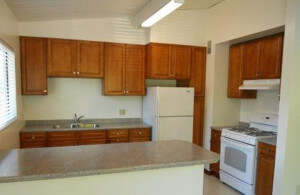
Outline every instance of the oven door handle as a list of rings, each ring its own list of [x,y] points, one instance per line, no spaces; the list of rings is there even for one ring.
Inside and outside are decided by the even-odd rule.
[[[240,142],[236,141],[232,139],[224,138],[226,137],[221,137],[221,141],[224,141],[230,144],[232,144],[238,146],[247,147],[245,148],[251,149],[255,148],[255,146]]]

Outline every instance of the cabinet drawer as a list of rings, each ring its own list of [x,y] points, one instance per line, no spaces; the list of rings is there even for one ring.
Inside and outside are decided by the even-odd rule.
[[[72,131],[68,131],[63,132],[49,132],[48,135],[48,141],[52,142],[53,141],[77,141],[78,139],[78,132]]]
[[[130,138],[134,138],[145,137],[150,137],[150,129],[131,129],[133,130],[129,130],[129,134]]]
[[[35,132],[33,133],[22,133],[20,134],[20,138],[22,142],[36,142],[41,141],[39,142],[46,141],[46,132]]]
[[[45,141],[38,141],[34,142],[21,142],[21,148],[38,148],[45,147],[47,146],[47,142]]]
[[[107,133],[107,137],[108,139],[115,138],[128,138],[128,130],[108,130]]]
[[[96,139],[94,140],[83,140],[79,141],[79,145],[90,145],[101,144],[105,144],[106,143],[106,139]]]
[[[263,143],[259,143],[258,148],[258,153],[261,154],[274,158],[275,158],[276,148],[276,146],[271,145]]]
[[[129,140],[129,142],[144,142],[151,141],[150,137],[130,137]]]
[[[80,141],[85,140],[96,140],[100,139],[102,140],[104,139],[105,141],[106,137],[106,132],[105,130],[97,131],[92,130],[90,131],[83,131],[79,132],[79,139]]]
[[[107,140],[107,143],[124,143],[128,142],[128,138],[111,138]]]
[[[53,147],[64,146],[73,146],[77,145],[77,141],[49,141],[48,144],[49,147]]]

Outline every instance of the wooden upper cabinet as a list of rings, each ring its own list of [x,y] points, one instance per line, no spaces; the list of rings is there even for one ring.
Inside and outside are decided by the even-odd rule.
[[[281,77],[282,55],[283,47],[283,34],[279,34],[245,43],[244,52],[243,79],[275,79]]]
[[[57,39],[48,39],[48,76],[57,77],[75,77],[77,72],[75,60],[75,55],[76,41],[71,40]]]
[[[260,68],[259,72],[260,72],[259,76],[262,78],[267,79],[271,79],[280,78],[281,76],[282,53],[283,49],[282,47],[283,43],[283,36],[282,34],[274,36],[263,39],[261,43],[260,56]]]
[[[229,57],[229,61],[228,82],[228,97],[231,98],[256,98],[257,91],[251,91],[239,90],[239,86],[242,85],[243,81],[243,64],[244,60],[243,56],[244,50],[244,44],[238,44],[240,45],[235,45],[230,47]]]
[[[172,57],[171,62],[172,66],[171,67],[171,77],[173,77],[179,80],[188,79],[190,78],[191,58],[191,47],[187,46],[176,45],[172,45],[171,48],[171,53]]]
[[[77,43],[77,70],[76,74],[80,77],[99,78],[103,77],[103,59],[104,61],[103,54],[103,43],[98,42],[86,41],[76,41]]]
[[[244,46],[244,54],[243,73],[243,78],[246,79],[256,79],[259,75],[258,76],[259,64],[259,53],[261,41],[251,41],[251,42],[245,43]]]
[[[112,43],[105,43],[105,65],[104,88],[104,95],[145,95],[145,46],[141,45],[118,44]]]
[[[125,85],[126,95],[144,95],[145,93],[145,46],[141,45],[128,45],[127,43],[125,50]]]
[[[204,47],[192,47],[191,53],[191,62],[190,79],[186,80],[178,80],[177,83],[177,87],[194,87],[195,91],[195,96],[204,96],[205,94],[205,89],[206,69],[206,48]]]
[[[105,56],[105,60],[104,67],[105,65],[104,86],[104,94],[107,95],[124,95],[126,91],[125,90],[125,75],[124,77],[125,69],[125,44],[109,43],[105,43],[104,50]]]
[[[170,79],[171,77],[171,50],[170,45],[166,44],[154,43],[150,43],[147,47],[147,63],[146,76],[147,78],[166,79]]]
[[[173,79],[184,80],[190,78],[191,66],[191,58],[192,48],[191,46],[177,45],[164,44],[156,43],[151,43],[147,45],[146,77],[154,79]]]
[[[192,50],[192,60],[191,69],[190,86],[194,87],[195,89],[195,95],[198,96],[204,96],[205,94],[205,90],[206,70],[206,48],[202,47],[194,47]]]
[[[21,60],[22,82],[22,94],[27,95],[47,95],[47,67],[46,63],[47,40],[42,38],[21,37]]]

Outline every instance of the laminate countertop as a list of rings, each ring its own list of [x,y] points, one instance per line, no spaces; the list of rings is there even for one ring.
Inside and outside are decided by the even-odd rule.
[[[101,123],[100,122],[99,127],[85,128],[71,128],[70,125],[63,124],[62,123],[61,128],[53,128],[53,125],[56,123],[50,124],[27,124],[19,131],[22,132],[46,132],[65,131],[74,131],[93,130],[102,130],[121,129],[136,129],[147,128],[151,128],[151,126],[145,123],[141,122],[113,122],[111,123]]]
[[[259,142],[266,143],[267,144],[276,146],[277,142],[277,138],[276,137],[274,138],[263,138],[258,140]]]
[[[69,147],[60,147],[44,148],[26,149],[0,150],[0,183],[40,180],[49,179],[73,177],[96,175],[109,174],[123,172],[129,172],[143,170],[148,170],[164,168],[188,166],[203,164],[216,163],[219,159],[219,155],[189,142],[183,141],[156,141],[158,142],[127,143],[100,145],[75,146]]]

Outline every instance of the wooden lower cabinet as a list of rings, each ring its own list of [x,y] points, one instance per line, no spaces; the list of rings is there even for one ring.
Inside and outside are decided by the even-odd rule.
[[[87,131],[83,131],[79,132],[79,140],[78,144],[81,145],[86,145],[101,144],[105,144],[106,142],[106,131],[100,130],[89,130]]]
[[[276,148],[275,146],[263,143],[259,143],[258,148],[257,168],[256,179],[256,194],[259,195],[270,195],[272,194],[273,182],[274,175],[275,161],[275,156]]]
[[[33,148],[46,147],[47,145],[46,132],[31,132],[29,133],[21,133],[20,135],[20,139],[21,143],[20,146],[22,148]]]
[[[221,131],[216,130],[212,129],[211,132],[210,149],[210,150],[219,154],[220,154],[221,140]],[[219,173],[220,165],[219,161],[216,163],[210,164],[210,167],[211,173],[217,177],[219,177]]]
[[[128,129],[106,130],[95,130],[73,131],[66,131],[44,132],[24,132],[20,133],[20,144],[21,148],[26,148],[49,147],[67,146],[84,145],[100,144],[111,143],[138,142],[151,141],[151,128],[144,128],[142,129]]]
[[[151,141],[151,130],[149,129],[135,129],[130,131],[129,132],[129,142],[144,142]]]

